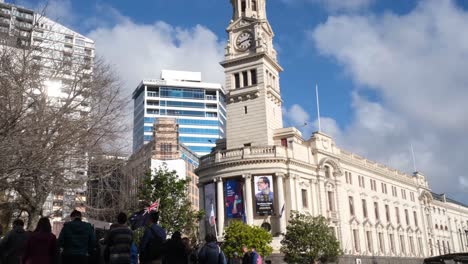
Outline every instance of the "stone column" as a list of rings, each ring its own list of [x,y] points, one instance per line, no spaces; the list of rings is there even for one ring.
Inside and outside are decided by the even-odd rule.
[[[245,174],[242,176],[244,179],[244,196],[246,203],[245,214],[246,212],[246,221],[248,225],[253,225],[253,218],[254,220],[253,213],[254,215],[253,210],[252,191],[252,178],[251,174]]]
[[[315,180],[310,180],[310,187],[312,199],[311,203],[312,211],[312,215],[314,216],[318,216],[319,214],[319,198],[317,194],[317,190],[316,186],[317,181]]]
[[[296,200],[295,177],[293,174],[289,174],[288,176],[289,188],[289,195],[290,193],[289,201],[291,201],[291,205],[290,210],[297,210]]]
[[[224,228],[224,220],[225,216],[224,207],[224,194],[223,181],[221,177],[219,177],[214,179],[216,183],[217,187],[217,233],[218,237],[222,237],[223,236]]]
[[[276,173],[276,179],[277,187],[278,193],[277,191],[278,199],[278,206],[279,225],[279,229],[281,234],[285,234],[286,232],[286,210],[284,194],[284,189],[283,182],[284,174],[282,173]],[[284,210],[282,213],[281,211],[283,207],[284,205]]]
[[[302,198],[301,200],[302,190],[301,192],[302,188],[299,185],[300,179],[301,179],[299,175],[295,175],[294,180],[295,184],[294,184],[296,192],[296,193],[295,197],[296,201],[297,210],[300,211],[302,210]]]

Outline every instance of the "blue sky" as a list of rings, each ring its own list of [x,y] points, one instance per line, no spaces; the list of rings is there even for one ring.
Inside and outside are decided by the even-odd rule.
[[[274,42],[284,71],[281,75],[281,89],[284,102],[284,120],[289,125],[300,126],[305,139],[316,129],[314,86],[319,83],[323,130],[334,137],[340,147],[409,173],[413,171],[410,144],[414,146],[417,168],[427,176],[434,192],[447,192],[451,196],[468,203],[468,164],[465,160],[468,143],[465,136],[468,129],[468,111],[464,108],[468,98],[468,36],[463,30],[468,28],[468,1],[455,0],[268,0],[267,5],[268,18],[276,34]],[[222,60],[226,36],[225,30],[231,17],[231,7],[228,0],[151,0],[131,1],[51,0],[47,12],[51,17],[96,40],[97,53],[115,66],[124,83],[126,93],[130,93],[142,78],[158,77],[161,68],[202,71],[205,80],[223,82],[223,74],[218,62]],[[30,0],[20,0],[23,5],[36,8],[40,3]]]

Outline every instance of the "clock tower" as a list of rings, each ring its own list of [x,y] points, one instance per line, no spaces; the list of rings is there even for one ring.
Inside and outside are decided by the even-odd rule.
[[[229,36],[225,52],[225,59],[221,64],[225,69],[227,96],[227,128],[226,132],[227,144],[227,149],[240,148],[246,146],[260,146],[273,145],[273,131],[283,127],[282,118],[282,103],[279,82],[279,73],[283,70],[277,61],[277,55],[273,45],[274,34],[266,16],[266,0],[231,0],[233,15],[227,30]]]

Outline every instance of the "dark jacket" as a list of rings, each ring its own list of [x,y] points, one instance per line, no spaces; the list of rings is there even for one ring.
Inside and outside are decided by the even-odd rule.
[[[54,234],[45,232],[33,232],[29,237],[26,243],[24,258],[24,263],[29,264],[49,264],[53,263],[56,259],[57,255],[57,250],[56,237]]]
[[[188,262],[188,257],[186,248],[181,239],[169,239],[165,245],[165,263],[168,264],[187,264]]]
[[[242,264],[251,264],[252,262],[251,258],[251,254],[249,252],[245,252],[242,259]]]
[[[140,255],[145,254],[145,250],[148,244],[152,241],[154,237],[152,231],[147,228],[146,228],[140,242]],[[163,228],[156,224],[152,224],[150,227],[159,238],[164,242],[166,241],[166,232]]]
[[[210,242],[206,244],[205,244],[198,254],[199,263],[202,264],[226,264],[226,260],[225,256],[223,252],[217,244],[216,242]]]
[[[131,255],[131,249],[133,241],[133,233],[126,225],[114,224],[110,227],[110,230],[105,239],[103,243],[107,246],[105,259],[111,264],[126,264],[130,263]]]
[[[3,258],[3,264],[16,264],[21,263],[22,257],[23,257],[27,239],[29,234],[22,227],[16,226],[9,232],[5,236],[0,243],[0,254]]]
[[[73,219],[75,220],[65,223],[61,232],[60,233],[58,241],[59,243],[59,247],[63,248],[62,255],[73,256],[91,256],[93,253],[96,241],[95,234],[93,228],[90,223],[83,222],[79,219]]]

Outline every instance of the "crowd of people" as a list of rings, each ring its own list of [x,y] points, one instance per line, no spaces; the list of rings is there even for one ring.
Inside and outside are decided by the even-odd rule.
[[[190,240],[177,231],[172,234],[171,238],[167,239],[166,231],[158,224],[159,212],[150,212],[149,217],[150,224],[145,229],[139,243],[135,243],[133,232],[127,224],[127,215],[123,213],[118,214],[116,223],[112,224],[109,230],[101,241],[97,241],[95,231],[92,225],[82,220],[82,213],[74,209],[70,216],[71,220],[64,224],[58,238],[52,233],[51,223],[48,218],[42,218],[38,221],[36,229],[32,232],[24,230],[24,222],[20,219],[16,219],[13,223],[13,228],[0,241],[0,264],[95,264],[138,264],[242,264],[256,264],[263,262],[253,246],[249,252],[247,247],[243,246],[243,256],[241,257],[237,254],[232,258],[228,260],[218,243],[215,235],[209,233],[205,238],[205,244],[199,248],[190,246]],[[0,237],[2,237],[3,230],[0,225]]]

